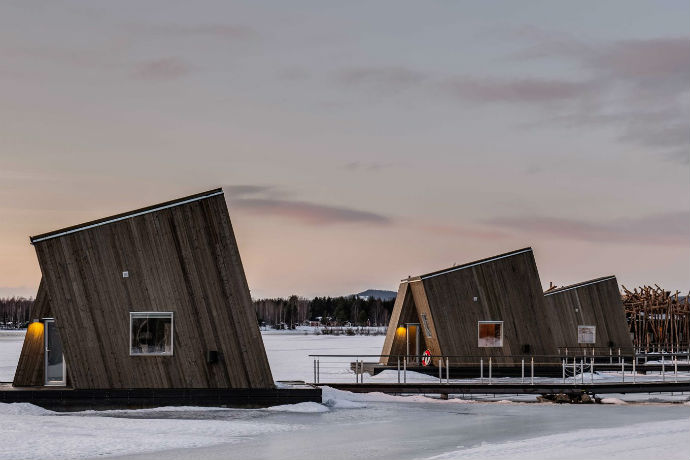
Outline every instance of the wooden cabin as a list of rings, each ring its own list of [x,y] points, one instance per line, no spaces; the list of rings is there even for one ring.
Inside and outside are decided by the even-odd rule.
[[[544,295],[547,307],[547,318],[552,327],[555,345],[561,349],[569,348],[575,351],[582,348],[600,348],[608,354],[608,348],[615,349],[619,348],[628,353],[632,348],[632,342],[628,328],[617,280],[615,276],[607,276],[564,287],[547,290]]]
[[[13,384],[17,386],[65,385],[73,389],[202,388],[232,389],[273,388],[274,383],[254,312],[246,279],[222,189],[217,189],[32,237],[42,274],[41,282]]]
[[[532,249],[527,248],[402,280],[395,303],[382,353],[381,364],[396,365],[398,355],[420,356],[425,349],[435,356],[458,356],[482,358],[494,357],[501,362],[519,361],[518,355],[543,355],[556,353],[551,326],[546,315],[546,305]]]

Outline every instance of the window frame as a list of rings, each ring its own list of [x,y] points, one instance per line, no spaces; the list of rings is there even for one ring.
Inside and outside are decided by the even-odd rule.
[[[504,344],[504,321],[496,321],[489,320],[485,321],[477,321],[477,340],[478,340],[477,344],[478,348],[503,348]],[[481,337],[480,336],[480,326],[483,324],[500,324],[500,345],[496,346],[486,346],[480,344]]]
[[[135,357],[142,356],[174,356],[174,312],[170,311],[166,312],[156,311],[129,311],[129,342],[128,346],[129,350],[129,356]],[[169,314],[171,325],[170,341],[171,341],[170,351],[159,353],[154,352],[138,353],[132,353],[132,332],[133,319],[145,317],[147,318],[152,317],[167,318]]]

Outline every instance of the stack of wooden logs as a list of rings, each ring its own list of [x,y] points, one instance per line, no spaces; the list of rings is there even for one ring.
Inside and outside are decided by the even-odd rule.
[[[672,293],[654,284],[654,286],[644,286],[630,290],[623,286],[622,299],[628,324],[633,340],[633,345],[641,351],[676,351],[687,350],[690,345],[690,305],[688,301],[689,296],[681,296],[679,291]]]

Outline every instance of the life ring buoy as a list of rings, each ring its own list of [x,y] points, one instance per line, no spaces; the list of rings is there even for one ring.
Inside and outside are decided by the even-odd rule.
[[[428,349],[423,352],[421,362],[423,366],[428,366],[431,362],[431,353]]]

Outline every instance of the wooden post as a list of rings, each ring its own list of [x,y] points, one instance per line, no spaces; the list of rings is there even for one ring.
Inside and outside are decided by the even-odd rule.
[[[449,359],[447,356],[446,361],[446,383],[449,384]]]
[[[531,385],[534,385],[534,358],[532,355],[531,360]]]

